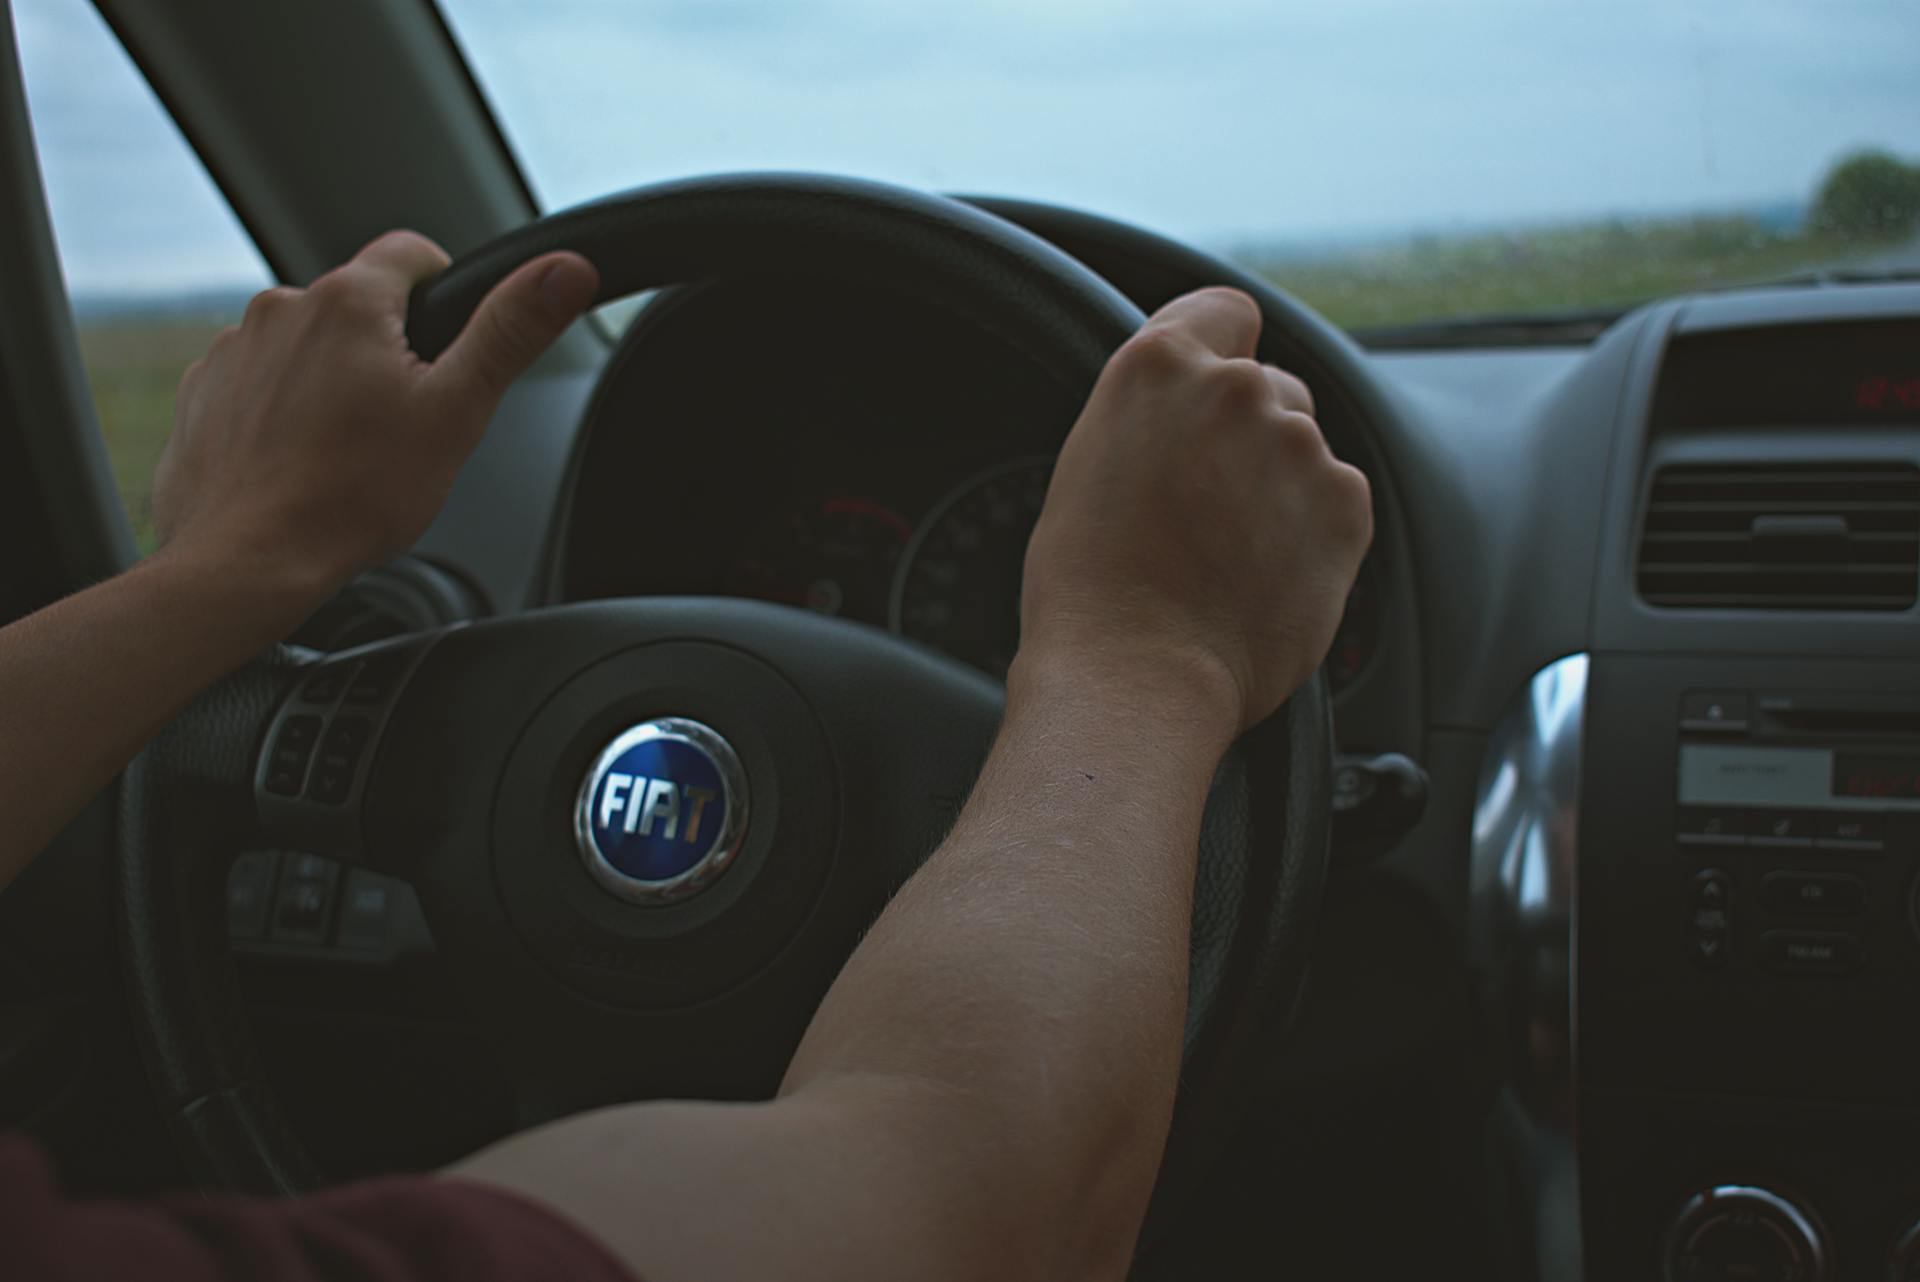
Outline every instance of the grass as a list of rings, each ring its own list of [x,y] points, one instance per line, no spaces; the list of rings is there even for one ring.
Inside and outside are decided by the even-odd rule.
[[[183,370],[204,352],[224,320],[170,318],[120,319],[83,323],[79,330],[80,344],[116,485],[127,509],[141,552],[151,550],[154,540],[148,501],[152,473],[171,428],[174,393]]]
[[[1765,282],[1888,248],[1817,236],[1778,232],[1743,217],[1601,222],[1443,238],[1417,237],[1335,257],[1312,257],[1252,249],[1234,255],[1244,265],[1289,290],[1343,327],[1361,330],[1429,319],[1627,307],[1649,299],[1710,288]]]
[[[1630,306],[1647,299],[1706,288],[1752,283],[1838,263],[1889,247],[1772,230],[1743,216],[1655,220],[1610,220],[1493,234],[1412,238],[1332,256],[1308,256],[1274,248],[1243,249],[1232,256],[1298,295],[1336,323],[1354,330],[1441,318]],[[89,321],[80,327],[81,344],[115,478],[143,551],[153,546],[148,501],[151,474],[170,429],[174,389],[184,368],[201,354],[227,317],[163,316]]]

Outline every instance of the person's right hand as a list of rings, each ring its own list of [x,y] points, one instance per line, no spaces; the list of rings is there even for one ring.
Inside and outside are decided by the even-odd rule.
[[[1252,299],[1236,290],[1210,287],[1169,302],[1112,357],[1063,448],[1026,558],[1020,655],[1030,663],[1049,657],[1086,668],[1114,662],[1129,681],[1201,677],[1201,689],[1223,690],[1238,731],[1260,722],[1306,681],[1329,647],[1373,528],[1369,487],[1363,473],[1333,457],[1316,423],[1311,395],[1297,378],[1254,359],[1262,318]]]

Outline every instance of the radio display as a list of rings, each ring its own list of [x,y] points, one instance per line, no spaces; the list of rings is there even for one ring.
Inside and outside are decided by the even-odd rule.
[[[1893,746],[1863,750],[1799,746],[1715,743],[1684,743],[1680,745],[1678,800],[1685,805],[1769,808],[1808,808],[1920,812],[1920,751]]]
[[[1907,800],[1920,799],[1920,754],[1894,755],[1836,752],[1833,759],[1832,790],[1834,796]]]

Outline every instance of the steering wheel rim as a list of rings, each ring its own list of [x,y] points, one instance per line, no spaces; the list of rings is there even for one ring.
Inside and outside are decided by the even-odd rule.
[[[602,272],[602,300],[658,286],[806,268],[936,295],[945,306],[1006,337],[1078,396],[1088,391],[1108,355],[1139,324],[1139,312],[1100,277],[1044,241],[965,204],[870,183],[796,176],[728,176],[647,187],[542,219],[473,252],[415,292],[408,338],[425,358],[443,349],[490,286],[526,259],[563,247],[585,253]],[[223,885],[228,862],[243,849],[286,838],[285,816],[259,790],[269,738],[318,656],[281,646],[205,694],[134,761],[124,778],[115,893],[139,1045],[177,1143],[196,1178],[219,1186],[283,1193],[318,1187],[325,1177],[284,1117],[256,1057],[226,947]],[[1193,966],[1181,1090],[1146,1238],[1157,1237],[1240,1123],[1300,991],[1327,858],[1330,698],[1319,676],[1233,750],[1209,807],[1196,886]],[[544,624],[604,638],[602,659],[692,636],[778,652],[783,629],[813,650],[861,650],[870,669],[892,666],[905,690],[918,681],[963,711],[953,719],[988,735],[999,704],[980,677],[896,639],[746,603],[659,600],[539,611],[410,642],[409,663],[450,667]],[[374,773],[400,753],[392,726],[367,754]],[[433,683],[409,677],[393,697],[397,725],[413,689]],[[788,652],[768,661],[789,676],[813,662]],[[369,843],[375,821],[355,812]],[[350,839],[324,853],[352,856]]]

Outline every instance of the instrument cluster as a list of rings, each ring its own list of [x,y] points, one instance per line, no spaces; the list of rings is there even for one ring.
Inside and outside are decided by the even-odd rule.
[[[776,505],[768,519],[744,538],[726,574],[725,593],[767,600],[879,626],[930,646],[998,678],[1004,678],[1018,642],[1022,575],[1026,548],[1044,503],[1053,465],[1051,457],[1031,456],[1001,462],[958,479],[922,510],[865,489],[806,488]],[[1366,670],[1381,637],[1381,612],[1373,562],[1370,557],[1349,600],[1346,614],[1326,661],[1328,679],[1337,694]]]

